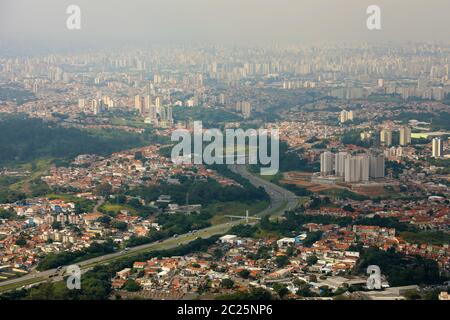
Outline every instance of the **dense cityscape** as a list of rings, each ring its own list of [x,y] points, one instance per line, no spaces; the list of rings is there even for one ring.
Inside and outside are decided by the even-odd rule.
[[[412,42],[357,44],[226,45],[222,44],[147,45],[28,54],[17,54],[0,41],[0,300],[122,300],[126,299],[187,300],[450,300],[450,46],[447,42]],[[201,121],[205,135],[208,129],[240,131],[249,139],[257,130],[279,131],[279,171],[268,176],[260,173],[264,164],[236,163],[199,164],[173,161],[174,134],[180,130],[193,134],[196,121]],[[368,266],[380,269],[380,283],[375,289],[368,286]],[[75,291],[67,285],[72,266],[79,268],[81,284]]]

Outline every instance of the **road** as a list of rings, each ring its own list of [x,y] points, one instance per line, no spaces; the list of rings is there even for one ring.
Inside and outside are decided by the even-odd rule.
[[[230,165],[229,167],[233,172],[237,173],[242,176],[249,180],[254,186],[259,187],[263,187],[269,195],[271,199],[271,206],[264,211],[259,213],[258,215],[263,215],[268,214],[275,215],[282,215],[285,210],[292,210],[297,206],[298,202],[298,197],[293,193],[283,188],[268,181],[249,172],[246,166],[242,165]],[[280,208],[283,204],[287,204],[284,208]]]
[[[80,268],[85,271],[91,268],[95,265],[109,263],[122,258],[131,256],[143,251],[164,250],[174,248],[180,245],[186,244],[200,237],[205,238],[220,234],[225,234],[231,227],[246,222],[243,220],[236,220],[230,222],[212,226],[207,228],[181,235],[158,242],[151,243],[138,246],[110,254],[94,258],[77,263]],[[297,198],[293,193],[248,172],[246,166],[242,165],[233,165],[228,167],[234,172],[239,174],[249,180],[255,187],[263,187],[269,195],[271,200],[269,207],[257,214],[257,216],[263,216],[269,214],[272,216],[280,216],[287,210],[295,208],[298,202]],[[57,268],[40,272],[36,271],[24,276],[6,281],[0,282],[0,292],[4,292],[25,286],[32,285],[44,281],[46,281],[58,273]],[[60,275],[65,272],[66,266],[59,270]],[[61,277],[56,276],[51,278],[54,280],[61,280]]]

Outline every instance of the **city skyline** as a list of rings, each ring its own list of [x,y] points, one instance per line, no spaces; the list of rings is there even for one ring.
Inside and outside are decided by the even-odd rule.
[[[240,300],[221,312],[235,314],[235,308],[248,306],[248,315],[271,315],[279,312],[282,300],[298,301],[293,307],[301,308],[311,300],[450,300],[450,81],[449,2],[439,1],[294,0],[135,0],[123,1],[89,0],[14,0],[0,3],[0,300],[146,300],[168,313],[209,317],[216,312],[207,300]],[[157,300],[178,300],[168,308]],[[191,307],[201,299],[205,306]],[[259,299],[257,306],[246,302]]]

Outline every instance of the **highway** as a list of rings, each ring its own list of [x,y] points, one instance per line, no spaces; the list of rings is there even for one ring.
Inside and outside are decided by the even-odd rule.
[[[271,214],[273,216],[282,215],[286,209],[288,211],[293,209],[297,206],[298,202],[298,197],[293,193],[283,188],[268,181],[249,172],[245,165],[230,165],[229,169],[234,172],[237,173],[250,181],[254,186],[259,187],[263,187],[269,195],[271,199],[271,205],[265,210],[257,215],[262,216],[267,214]]]
[[[76,263],[84,272],[96,265],[109,263],[122,258],[132,256],[144,251],[165,250],[189,243],[197,238],[207,238],[216,235],[226,233],[231,227],[246,222],[242,219],[216,225],[206,228],[161,241],[142,245],[130,248],[110,254],[105,255]],[[257,214],[260,217],[265,215],[278,216],[282,215],[286,210],[291,210],[297,206],[298,200],[295,194],[261,178],[250,173],[245,165],[232,165],[228,167],[234,172],[239,174],[249,180],[255,187],[263,187],[269,195],[271,200],[269,207]],[[40,272],[34,271],[27,275],[6,281],[0,282],[0,293],[18,288],[35,284],[52,279],[53,281],[60,280],[65,271],[66,267],[60,269],[62,270],[53,269]]]

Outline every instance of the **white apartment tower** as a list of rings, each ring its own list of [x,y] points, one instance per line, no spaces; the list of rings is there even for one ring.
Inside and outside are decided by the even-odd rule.
[[[335,172],[336,176],[343,177],[345,172],[345,160],[348,155],[348,153],[344,152],[340,152],[335,155]]]
[[[392,144],[392,131],[384,129],[380,131],[380,141],[383,145],[387,146],[391,146]]]
[[[374,155],[370,156],[370,177],[373,178],[384,178],[385,174],[385,158],[383,155],[373,156]]]
[[[432,157],[435,158],[441,158],[443,155],[443,142],[441,138],[434,138],[432,141]]]
[[[369,180],[370,166],[370,160],[368,155],[359,155],[357,156],[352,156],[346,157],[345,164],[345,172],[344,177],[346,182],[356,182],[367,181]]]
[[[322,153],[320,157],[321,175],[326,176],[332,174],[334,169],[334,154],[330,152],[327,151],[327,152]]]
[[[401,146],[405,146],[411,143],[411,128],[406,126],[400,129],[400,144]]]

